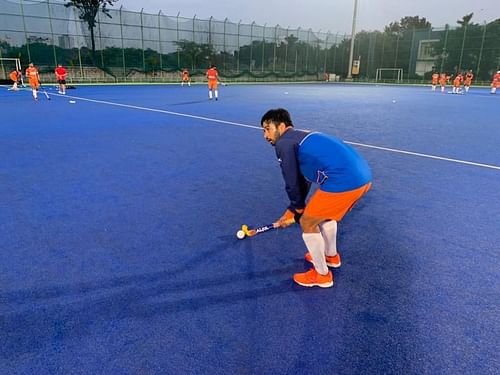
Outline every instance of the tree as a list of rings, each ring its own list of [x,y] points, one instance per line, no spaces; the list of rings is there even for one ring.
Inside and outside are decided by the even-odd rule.
[[[473,18],[474,13],[471,13],[464,16],[463,16],[461,20],[457,20],[457,24],[458,24],[464,27],[466,26],[473,25],[471,22],[472,16]]]
[[[95,55],[95,46],[94,29],[96,25],[96,17],[99,10],[101,10],[107,17],[112,18],[106,6],[113,6],[113,4],[119,0],[71,0],[63,5],[66,7],[73,7],[79,10],[79,18],[87,23],[91,36],[92,54]]]
[[[419,16],[407,16],[400,19],[400,21],[391,22],[388,26],[385,26],[384,31],[390,34],[401,34],[405,32],[414,28],[417,29],[428,29],[431,27],[431,23],[427,21],[425,17],[420,18]]]

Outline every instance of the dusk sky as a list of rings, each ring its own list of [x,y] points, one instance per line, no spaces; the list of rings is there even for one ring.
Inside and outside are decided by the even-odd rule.
[[[235,0],[231,1],[223,0],[184,0],[180,1],[150,0],[141,1],[133,0],[121,0],[115,3],[114,8],[122,7],[128,10],[139,11],[144,7],[144,12],[156,14],[161,10],[164,15],[175,16],[179,12],[182,17],[192,18],[195,14],[197,18],[207,19],[211,16],[218,20],[223,20],[227,17],[232,22],[240,22],[249,24],[253,21],[260,25],[276,26],[278,24],[283,27],[310,29],[314,31],[327,31],[345,33],[351,33],[354,0],[309,0],[305,1],[285,0]],[[405,16],[417,16],[424,17],[436,27],[441,27],[447,24],[456,25],[456,21],[466,14],[474,12],[473,22],[480,23],[500,18],[500,0],[358,0],[358,9],[357,30],[382,30],[384,26]]]

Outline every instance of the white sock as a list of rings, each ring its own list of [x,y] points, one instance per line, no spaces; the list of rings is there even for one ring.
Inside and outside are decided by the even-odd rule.
[[[491,89],[491,93],[495,94],[496,92],[496,87],[495,87]]]
[[[441,90],[441,92],[444,92],[444,88],[445,89],[442,85]]]
[[[218,90],[215,90],[215,98],[218,98]]]
[[[469,90],[469,86],[466,86],[465,89],[466,92],[470,91]]]
[[[333,220],[320,224],[320,230],[325,243],[325,255],[329,256],[333,256],[337,255],[337,246],[336,242],[337,228],[337,221]]]
[[[33,97],[36,99],[37,97],[37,90],[32,90]]]
[[[209,98],[212,99],[212,92],[210,89],[209,94]]]
[[[328,268],[326,264],[325,255],[325,243],[323,237],[320,233],[303,233],[302,236],[308,250],[312,257],[313,264],[317,272],[325,276],[328,272]]]

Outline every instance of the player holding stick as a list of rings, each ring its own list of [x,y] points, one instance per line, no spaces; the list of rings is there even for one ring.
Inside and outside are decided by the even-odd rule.
[[[468,70],[468,71],[465,76],[464,84],[465,92],[468,93],[469,89],[472,84],[472,81],[474,77],[472,70]]]
[[[336,244],[337,224],[355,204],[371,187],[371,171],[366,161],[351,147],[335,137],[320,133],[303,131],[294,129],[290,115],[286,109],[279,108],[268,110],[261,119],[261,125],[264,131],[264,138],[275,147],[277,157],[280,164],[290,204],[285,212],[274,224],[280,227],[290,226],[292,217],[299,223],[303,231],[302,237],[308,250],[304,258],[315,266],[307,272],[295,274],[293,278],[297,284],[308,287],[317,286],[325,288],[333,286],[333,274],[327,267],[339,267],[341,263]],[[320,186],[307,203],[305,201],[312,182]]]
[[[9,78],[13,81],[13,86],[8,90],[17,91],[18,91],[18,83],[21,77],[21,73],[22,74],[20,70],[16,69],[9,74]]]
[[[214,94],[216,102],[218,99],[218,92],[217,85],[220,80],[219,79],[218,70],[217,72],[216,66],[212,64],[210,68],[207,70],[206,75],[208,81],[209,99],[212,100]]]
[[[38,101],[38,96],[37,96],[39,88],[40,88],[40,79],[38,70],[34,65],[33,63],[29,63],[29,65],[27,69],[25,74],[26,76],[29,80],[29,84],[32,90],[32,94],[35,101]]]

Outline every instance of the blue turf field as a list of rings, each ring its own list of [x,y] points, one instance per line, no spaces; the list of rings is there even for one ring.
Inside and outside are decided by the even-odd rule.
[[[48,89],[51,100],[33,101],[28,91],[14,93],[0,87],[0,108],[4,114],[0,129],[0,374],[431,374],[495,374],[500,366],[497,341],[500,336],[500,240],[500,97],[474,87],[468,95],[433,94],[429,88],[317,84],[313,85],[261,85],[220,87],[220,101],[207,101],[206,86],[146,86],[80,87],[63,97]],[[370,163],[374,175],[373,188],[339,226],[339,247],[344,265],[334,272],[336,285],[329,289],[306,289],[292,284],[291,275],[307,269],[299,227],[275,231],[240,241],[233,235],[242,224],[259,225],[275,220],[288,205],[274,150],[264,141],[258,120],[267,109],[280,106],[290,109],[296,127],[327,132],[354,144]]]

